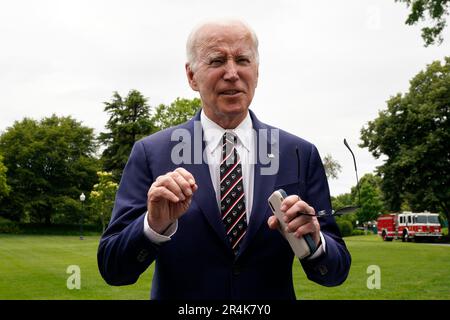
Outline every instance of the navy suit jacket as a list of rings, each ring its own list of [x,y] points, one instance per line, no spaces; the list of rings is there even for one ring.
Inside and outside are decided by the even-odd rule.
[[[155,261],[155,268],[151,292],[151,299],[295,299],[292,274],[294,255],[288,243],[279,232],[268,228],[267,221],[272,214],[266,200],[275,189],[283,188],[289,194],[297,194],[316,210],[331,210],[328,184],[319,154],[315,145],[279,129],[279,136],[272,134],[257,136],[258,149],[262,146],[276,157],[279,162],[278,174],[262,175],[260,170],[265,166],[262,160],[255,164],[253,206],[247,231],[239,250],[239,254],[235,256],[226,238],[207,163],[196,164],[192,163],[174,164],[171,159],[171,151],[176,145],[187,141],[172,141],[172,133],[177,129],[186,129],[193,137],[200,124],[199,112],[193,119],[181,125],[161,131],[140,140],[135,143],[123,174],[117,194],[111,220],[100,241],[98,252],[98,264],[101,275],[110,285],[126,285],[135,283],[141,274]],[[147,207],[147,194],[150,186],[158,176],[163,175],[179,166],[183,167],[195,176],[198,188],[186,213],[179,218],[177,231],[168,242],[158,245],[151,242],[144,233],[144,218]],[[337,286],[345,280],[349,272],[351,257],[341,237],[333,217],[319,218],[322,233],[326,241],[326,253],[315,259],[300,261],[308,279],[325,286]],[[278,130],[259,121],[250,110],[254,130]],[[191,146],[191,159],[197,151]]]

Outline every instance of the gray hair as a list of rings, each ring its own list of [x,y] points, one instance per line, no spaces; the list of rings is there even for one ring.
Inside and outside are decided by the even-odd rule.
[[[250,34],[252,40],[256,63],[259,64],[258,39],[256,34],[252,28],[245,22],[241,20],[231,19],[223,19],[217,20],[205,21],[197,25],[191,32],[188,37],[186,45],[187,64],[190,66],[191,70],[195,70],[197,66],[197,42],[200,30],[204,27],[208,25],[231,26],[240,25],[247,29]]]

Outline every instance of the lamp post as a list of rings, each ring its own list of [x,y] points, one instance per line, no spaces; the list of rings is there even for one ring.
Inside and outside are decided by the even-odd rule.
[[[86,197],[83,192],[79,197],[82,204],[82,209],[80,223],[80,240],[83,240],[83,220],[84,206],[84,202],[86,198]]]

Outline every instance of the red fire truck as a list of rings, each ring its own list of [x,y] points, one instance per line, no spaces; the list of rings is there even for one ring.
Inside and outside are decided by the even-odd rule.
[[[377,225],[378,233],[384,241],[390,241],[401,238],[403,242],[413,240],[418,241],[428,239],[432,240],[442,238],[441,226],[439,220],[439,215],[435,213],[424,212],[418,213],[408,212],[404,212],[399,214],[384,214],[379,216],[377,220]]]

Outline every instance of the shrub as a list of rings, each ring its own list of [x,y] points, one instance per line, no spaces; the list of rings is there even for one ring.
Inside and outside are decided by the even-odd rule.
[[[80,224],[52,224],[48,225],[39,223],[21,223],[13,221],[0,217],[0,233],[13,234],[25,234],[48,235],[80,235]],[[100,235],[102,232],[102,227],[98,224],[83,224],[83,235]]]
[[[352,236],[355,236],[364,235],[365,233],[363,230],[355,229],[352,231]]]
[[[336,222],[343,237],[347,236],[351,236],[353,231],[353,226],[351,222],[347,220],[341,219],[336,219]]]
[[[53,224],[49,225],[36,223],[21,223],[20,226],[22,233],[27,234],[53,235],[80,235],[80,224]],[[83,224],[83,235],[97,235],[101,234],[101,226],[97,225],[87,224]]]
[[[15,234],[21,233],[21,231],[18,223],[7,219],[2,217],[0,217],[0,233],[4,233]]]

